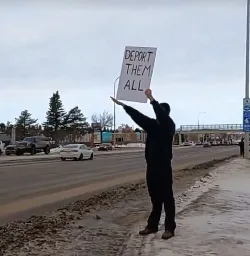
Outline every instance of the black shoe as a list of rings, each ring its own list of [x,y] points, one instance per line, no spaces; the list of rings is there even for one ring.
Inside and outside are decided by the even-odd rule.
[[[167,240],[174,236],[174,232],[171,232],[167,230],[163,233],[162,238],[162,239]]]
[[[151,229],[147,227],[143,230],[139,231],[139,234],[144,236],[147,235],[151,234],[159,232],[158,231],[158,229]]]

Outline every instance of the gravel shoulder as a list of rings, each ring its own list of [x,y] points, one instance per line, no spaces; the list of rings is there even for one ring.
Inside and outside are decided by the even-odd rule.
[[[150,202],[144,181],[118,188],[91,198],[85,201],[78,201],[48,214],[40,216],[32,216],[28,219],[24,221],[17,221],[0,227],[0,255],[7,256],[48,256],[52,255],[63,256],[99,256],[103,255],[112,256],[121,254],[133,230],[133,226],[139,222],[146,220],[150,210]],[[176,198],[183,193],[194,184],[196,180],[204,176],[208,175],[212,168],[216,167],[223,161],[215,160],[191,169],[178,170],[174,172],[174,190]]]

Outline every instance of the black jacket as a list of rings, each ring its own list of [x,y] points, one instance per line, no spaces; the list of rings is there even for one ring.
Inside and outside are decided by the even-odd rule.
[[[159,166],[159,167],[167,165],[171,162],[172,156],[172,145],[173,139],[175,132],[175,124],[171,118],[164,109],[158,102],[154,100],[151,103],[153,107],[154,111],[156,115],[156,119],[149,118],[133,108],[129,106],[124,106],[125,111],[130,115],[134,122],[138,124],[147,134],[145,152],[145,156],[147,164],[151,166]]]
[[[241,150],[244,151],[244,141],[240,141],[239,144]]]

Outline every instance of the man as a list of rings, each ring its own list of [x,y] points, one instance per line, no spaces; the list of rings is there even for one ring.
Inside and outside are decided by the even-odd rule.
[[[168,239],[174,236],[174,232],[176,227],[175,218],[175,203],[172,186],[173,183],[171,162],[172,158],[172,143],[175,132],[175,124],[169,115],[170,113],[170,106],[166,103],[159,103],[153,98],[151,90],[147,89],[145,93],[153,107],[154,111],[156,115],[156,119],[149,118],[133,108],[111,97],[116,104],[121,105],[134,121],[136,123],[147,133],[145,152],[145,156],[147,164],[146,181],[147,181],[148,191],[151,198],[152,206],[152,211],[148,219],[148,223],[144,230],[139,232],[140,235],[147,235],[158,232],[158,227],[162,210],[162,205],[164,205],[166,215],[165,222],[165,231],[162,236],[163,239]]]
[[[239,143],[240,149],[240,154],[243,158],[244,156],[244,139],[243,137]]]

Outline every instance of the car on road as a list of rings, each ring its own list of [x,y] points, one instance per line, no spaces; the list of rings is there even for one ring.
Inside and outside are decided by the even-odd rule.
[[[217,141],[212,141],[211,146],[219,146],[221,144]]]
[[[186,141],[187,142],[184,142],[183,141],[182,146],[191,146],[191,143]]]
[[[201,141],[197,141],[195,144],[195,145],[199,146],[197,145],[202,145],[202,142]]]
[[[69,144],[67,145],[61,149],[60,153],[60,157],[62,161],[65,161],[67,159],[72,159],[76,161],[84,160],[86,159],[93,160],[94,157],[94,153],[92,149],[88,147],[84,144]]]
[[[8,155],[15,154],[15,155],[17,154],[18,144],[19,142],[18,141],[10,143],[7,147],[6,145],[5,152],[5,154]]]
[[[211,147],[211,143],[209,142],[205,142],[203,145],[204,149],[206,147]]]
[[[50,138],[48,138],[44,136],[34,136],[32,137],[27,137],[22,140],[24,141],[19,141],[11,144],[7,146],[5,151],[6,155],[14,154],[18,155],[22,155],[25,153],[31,153],[29,154],[34,155],[37,153],[44,152],[46,155],[50,153]]]
[[[113,147],[111,143],[102,143],[104,144],[100,144],[99,148],[98,146],[98,151],[106,151],[113,150]]]

